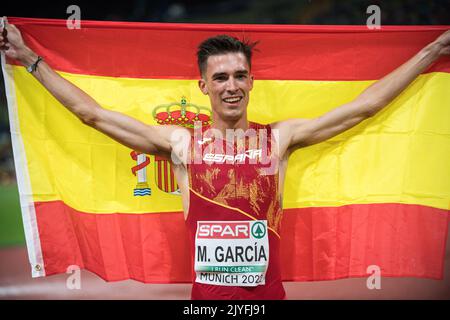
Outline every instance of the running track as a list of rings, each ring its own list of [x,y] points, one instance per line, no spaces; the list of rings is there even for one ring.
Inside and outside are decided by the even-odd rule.
[[[130,280],[115,282],[106,282],[91,272],[81,270],[81,289],[70,290],[66,286],[66,282],[70,274],[57,275],[44,278],[31,278],[27,256],[26,247],[13,247],[0,250],[0,299],[125,299],[177,300],[182,299],[189,299],[191,284],[145,284]],[[448,237],[444,280],[438,280],[407,278],[381,278],[381,290],[369,290],[366,286],[366,278],[358,278],[330,281],[293,283],[289,282],[285,283],[288,299],[425,299],[433,299],[450,300],[450,237]]]

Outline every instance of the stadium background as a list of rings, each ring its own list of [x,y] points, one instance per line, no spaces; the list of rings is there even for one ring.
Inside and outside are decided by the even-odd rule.
[[[448,25],[450,4],[448,0],[373,1],[355,0],[344,1],[322,0],[219,0],[215,1],[205,0],[150,1],[140,0],[107,3],[82,0],[76,1],[42,2],[9,8],[0,5],[2,15],[8,16],[65,19],[70,15],[65,12],[69,5],[76,4],[81,8],[81,19],[92,20],[167,22],[276,24],[312,24],[361,25],[365,24],[368,16],[365,9],[370,5],[375,4],[381,7],[381,25]],[[69,290],[66,286],[66,281],[69,275],[64,274],[45,278],[31,279],[25,244],[10,138],[5,92],[2,75],[0,75],[0,273],[0,299],[166,299],[189,299],[190,285],[186,284],[163,285],[159,284],[143,284],[131,280],[112,283],[107,283],[90,272],[81,271],[81,290]],[[447,241],[446,271],[442,281],[423,279],[404,278],[400,279],[382,278],[382,290],[368,290],[366,286],[366,278],[346,279],[333,281],[294,283],[285,283],[288,299],[450,299],[449,241]]]

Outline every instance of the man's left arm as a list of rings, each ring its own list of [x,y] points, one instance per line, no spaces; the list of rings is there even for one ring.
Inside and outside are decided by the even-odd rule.
[[[351,128],[366,119],[374,115],[386,106],[397,96],[420,74],[441,56],[450,54],[450,30],[448,30],[431,43],[425,47],[413,57],[395,70],[365,89],[356,99],[333,110],[315,119],[293,119],[272,124],[272,128],[279,129],[280,139],[280,147],[283,154],[287,150],[319,143],[339,134]]]

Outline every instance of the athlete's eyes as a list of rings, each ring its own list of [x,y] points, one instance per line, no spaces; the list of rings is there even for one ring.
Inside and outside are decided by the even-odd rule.
[[[216,76],[218,77],[214,77],[213,80],[218,81],[226,81],[227,79],[227,77],[225,76]]]

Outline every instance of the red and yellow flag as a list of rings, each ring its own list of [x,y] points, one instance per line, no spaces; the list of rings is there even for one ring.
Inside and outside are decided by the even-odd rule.
[[[281,230],[282,273],[285,281],[321,280],[366,276],[368,265],[378,265],[383,276],[410,276],[440,279],[443,275],[445,244],[449,219],[450,179],[450,59],[442,58],[416,80],[383,111],[353,128],[325,142],[296,151],[290,158],[284,190],[284,215]],[[352,100],[369,85],[403,63],[449,27],[442,26],[383,27],[379,31],[360,26],[209,25],[81,21],[81,29],[68,30],[64,20],[11,18],[10,22],[20,29],[28,45],[64,77],[88,93],[103,107],[127,114],[151,125],[164,125],[158,116],[185,105],[207,117],[210,100],[197,88],[196,46],[206,38],[221,33],[260,42],[254,55],[253,72],[256,80],[248,108],[249,120],[266,123],[298,117],[310,119]],[[136,153],[82,123],[59,103],[21,65],[3,59],[2,66],[5,77],[14,154],[26,239],[33,276],[42,276],[65,272],[69,265],[77,265],[93,272],[108,281],[130,279],[151,283],[190,282],[192,271],[189,242],[183,219],[180,195],[169,164],[166,160]]]

